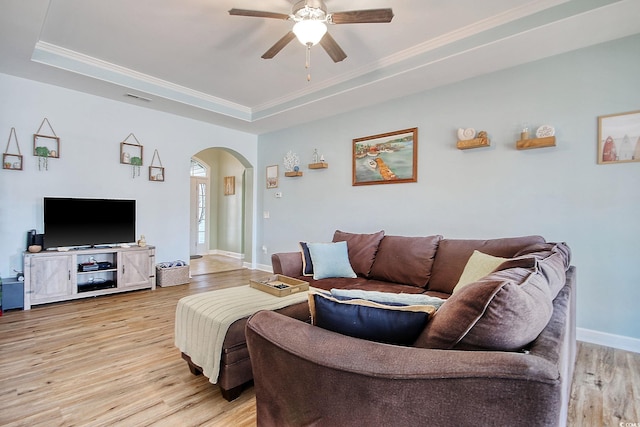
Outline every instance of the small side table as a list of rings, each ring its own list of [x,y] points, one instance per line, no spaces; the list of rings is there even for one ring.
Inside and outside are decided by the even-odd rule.
[[[2,298],[1,302],[2,311],[6,311],[10,309],[24,309],[24,282],[19,281],[14,278],[2,278],[2,293],[1,291]]]

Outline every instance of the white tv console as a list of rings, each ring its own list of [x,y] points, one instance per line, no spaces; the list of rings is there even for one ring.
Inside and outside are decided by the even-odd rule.
[[[81,249],[65,251],[47,251],[36,253],[24,252],[24,289],[25,293],[24,309],[28,310],[34,305],[97,296],[147,288],[155,290],[156,286],[155,267],[155,246],[142,247],[132,246],[130,247],[116,247]],[[83,271],[82,264],[91,262],[102,263],[98,269]]]

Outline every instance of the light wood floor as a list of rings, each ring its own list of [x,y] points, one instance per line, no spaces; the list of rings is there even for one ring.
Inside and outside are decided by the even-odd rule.
[[[204,255],[200,258],[192,259],[189,261],[190,273],[193,276],[236,270],[243,268],[243,260],[223,255]]]
[[[190,284],[34,307],[31,311],[8,311],[0,319],[0,426],[255,426],[255,395],[252,387],[247,390],[235,401],[229,403],[221,397],[217,387],[209,383],[204,376],[192,376],[173,343],[173,328],[176,302],[183,296],[247,283],[249,279],[262,277],[267,273],[245,269],[194,277]],[[619,426],[621,422],[640,423],[640,355],[580,342],[569,421],[569,426]]]

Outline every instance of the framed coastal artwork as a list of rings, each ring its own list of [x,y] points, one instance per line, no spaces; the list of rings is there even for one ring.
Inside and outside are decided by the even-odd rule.
[[[598,164],[608,164],[640,161],[640,111],[634,111],[630,112],[599,116],[598,118]]]
[[[268,189],[273,188],[277,188],[278,186],[278,165],[273,165],[271,166],[267,166],[266,169],[266,188]]]
[[[383,184],[417,182],[417,158],[418,128],[410,128],[387,133],[353,139],[352,144],[352,182],[352,186]]]

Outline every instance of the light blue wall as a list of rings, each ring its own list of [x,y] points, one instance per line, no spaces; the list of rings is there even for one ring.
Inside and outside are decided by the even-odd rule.
[[[43,196],[137,199],[137,233],[145,235],[148,244],[156,246],[156,260],[163,261],[189,258],[189,214],[190,210],[189,171],[191,156],[207,147],[222,147],[237,152],[251,165],[257,164],[257,136],[136,106],[12,76],[0,74],[0,134],[4,139],[3,151],[11,128],[15,126],[24,160],[24,171],[0,170],[0,274],[4,277],[14,274],[13,269],[22,270],[22,252],[25,248],[27,230],[34,229],[43,232]],[[60,159],[49,159],[49,171],[38,171],[37,158],[32,155],[33,136],[46,116],[60,139]],[[144,147],[144,164],[139,177],[131,178],[130,167],[119,163],[120,144],[132,132]],[[148,166],[151,162],[154,150],[157,148],[165,170],[165,182],[152,182],[148,180]],[[12,141],[11,151],[16,152]]]
[[[260,254],[259,263],[269,265],[271,253],[297,250],[297,241],[330,241],[335,229],[354,232],[373,232],[384,229],[388,235],[443,235],[450,238],[485,238],[539,234],[551,241],[566,241],[573,249],[573,263],[578,269],[578,327],[633,338],[640,338],[640,219],[640,163],[601,165],[596,164],[597,116],[640,109],[640,37],[634,36],[480,77],[350,113],[260,136],[258,146],[261,169],[273,164],[281,165],[279,188],[262,191],[258,209],[269,212],[270,219],[259,219],[258,247],[267,246],[268,254]],[[418,126],[418,183],[352,187],[351,139]],[[556,127],[557,147],[520,151],[514,149],[523,121],[534,128],[546,124]],[[488,131],[492,147],[464,151],[456,149],[456,130],[460,127]],[[283,156],[291,149],[300,156],[304,177],[290,178],[283,177]],[[314,147],[324,154],[330,168],[323,170],[307,170]],[[283,198],[274,198],[275,191],[282,192]],[[265,188],[263,173],[259,187]]]

